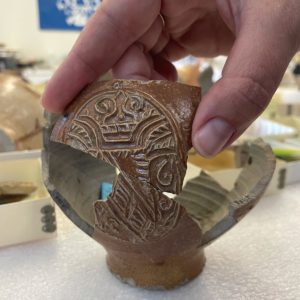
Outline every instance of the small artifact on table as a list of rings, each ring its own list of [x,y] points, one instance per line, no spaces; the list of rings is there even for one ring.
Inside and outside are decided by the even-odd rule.
[[[0,182],[0,204],[4,204],[21,201],[22,200],[37,189],[37,187],[33,182],[17,181],[3,181],[5,182]]]
[[[44,124],[43,111],[40,101],[40,95],[31,90],[29,86],[24,81],[17,77],[0,73],[0,152],[38,149],[42,149],[42,129]]]
[[[108,252],[107,263],[110,270],[125,282],[141,287],[170,289],[185,283],[198,275],[205,265],[204,247],[233,226],[255,205],[265,189],[273,173],[275,162],[271,148],[259,140],[245,146],[249,158],[232,191],[225,190],[204,172],[190,181],[182,188],[187,166],[188,151],[191,147],[191,130],[194,115],[200,100],[200,88],[164,81],[137,81],[114,80],[106,82],[96,82],[85,89],[62,116],[55,122],[55,116],[49,116],[49,124],[45,131],[45,147],[43,155],[45,182],[52,197],[70,219],[85,232],[103,245]],[[112,192],[106,201],[98,200],[99,184],[115,177]],[[173,199],[166,197],[166,192],[178,195]],[[115,168],[121,172],[116,176]]]
[[[36,190],[38,188],[37,187],[33,182],[23,181],[3,181],[5,182],[0,182],[0,196],[3,195],[26,195],[30,194]]]

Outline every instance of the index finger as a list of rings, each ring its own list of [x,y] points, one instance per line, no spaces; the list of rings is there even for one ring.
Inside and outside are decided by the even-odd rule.
[[[161,4],[161,0],[106,0],[100,6],[88,22],[66,59],[58,69],[48,83],[42,98],[42,104],[48,111],[55,112],[62,112],[64,109],[85,86],[95,80],[101,75],[108,71],[118,60],[130,45],[140,38],[150,27],[159,13]]]

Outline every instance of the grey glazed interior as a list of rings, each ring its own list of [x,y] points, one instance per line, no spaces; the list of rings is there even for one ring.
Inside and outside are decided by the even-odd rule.
[[[49,142],[49,148],[50,152],[49,159],[51,163],[49,165],[49,177],[51,178],[51,182],[55,187],[56,190],[65,200],[66,198],[72,208],[79,216],[85,222],[89,224],[94,224],[93,202],[99,198],[99,189],[103,181],[108,182],[112,182],[115,176],[115,169],[104,162],[96,159],[89,155],[74,149],[68,146],[53,142]]]
[[[102,182],[112,182],[115,176],[115,169],[104,162],[96,159],[89,155],[65,145],[50,141],[50,137],[54,124],[58,117],[52,114],[47,114],[46,116],[48,123],[44,131],[43,169],[44,180],[51,195],[62,210],[76,225],[89,235],[92,235],[94,230],[94,209],[93,204],[99,197],[99,188]]]

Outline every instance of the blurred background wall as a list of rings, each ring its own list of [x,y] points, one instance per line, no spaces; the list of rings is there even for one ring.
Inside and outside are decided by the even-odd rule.
[[[39,27],[39,21],[37,0],[0,0],[0,22],[0,42],[5,44],[10,48],[20,51],[22,58],[29,59],[48,59],[60,60],[69,52],[79,33],[78,31],[67,31],[45,30],[41,30]]]

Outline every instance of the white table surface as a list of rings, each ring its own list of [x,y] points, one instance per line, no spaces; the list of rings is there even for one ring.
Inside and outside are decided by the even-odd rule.
[[[91,300],[96,299],[115,300],[178,299],[182,300],[239,299],[269,299],[284,300],[300,299],[300,184],[288,187],[279,194],[263,198],[253,211],[232,230],[206,249],[207,263],[203,274],[187,285],[172,291],[150,291],[134,288],[120,282],[107,270],[105,263],[105,252],[103,248],[79,230],[59,211],[57,213],[59,230],[57,239],[42,241],[6,248],[0,249],[0,300],[16,300],[55,299],[74,300],[78,299]]]

